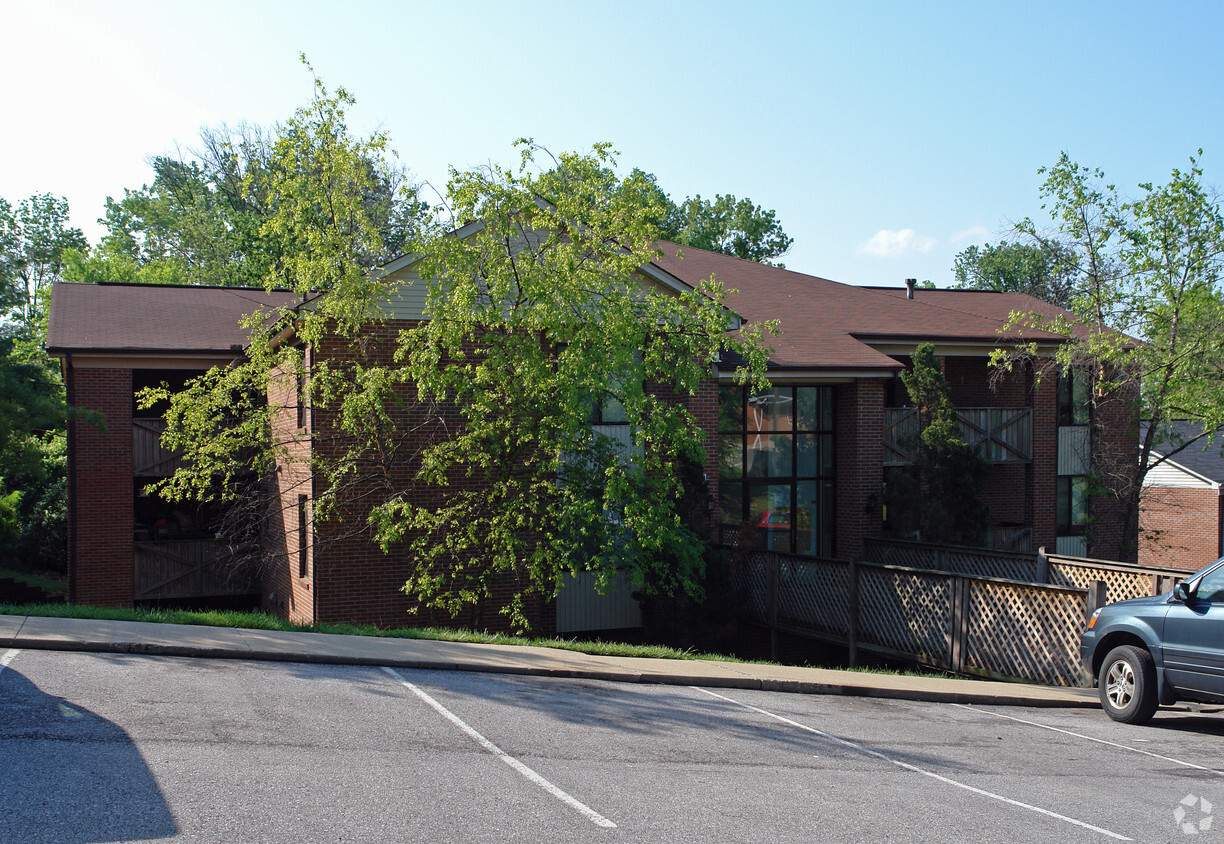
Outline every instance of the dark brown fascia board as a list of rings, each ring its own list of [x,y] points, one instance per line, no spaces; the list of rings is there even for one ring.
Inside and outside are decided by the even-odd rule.
[[[970,341],[927,336],[919,340],[880,340],[862,341],[867,346],[883,354],[891,356],[901,355],[906,356],[912,355],[917,346],[923,343],[929,343],[936,347],[936,355],[941,356],[968,357],[973,356],[988,356],[996,349],[1005,348],[1029,341],[1018,339],[1009,340],[1002,338],[992,341]],[[1054,355],[1061,344],[1037,339],[1036,348],[1038,355],[1047,357]]]
[[[903,370],[904,366],[899,363],[895,367],[877,368],[846,366],[842,367],[833,366],[821,367],[771,367],[767,369],[766,376],[771,382],[814,381],[831,381],[843,383],[859,379],[885,379],[893,377],[896,373]],[[733,381],[736,376],[736,370],[732,368],[715,367],[715,377],[719,382]]]
[[[50,356],[59,357],[70,354],[75,356],[106,357],[155,355],[165,358],[190,357],[235,357],[241,354],[243,348],[236,345],[225,348],[206,348],[186,349],[182,348],[114,347],[103,347],[47,346],[46,351]]]

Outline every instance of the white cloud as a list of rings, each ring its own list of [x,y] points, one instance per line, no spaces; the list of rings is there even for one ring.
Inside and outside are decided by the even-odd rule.
[[[996,237],[992,231],[981,225],[975,225],[950,235],[949,241],[953,246],[960,247],[971,244],[985,243]]]
[[[860,252],[877,257],[894,258],[929,252],[938,244],[937,239],[919,234],[909,228],[895,231],[881,230],[858,248]]]

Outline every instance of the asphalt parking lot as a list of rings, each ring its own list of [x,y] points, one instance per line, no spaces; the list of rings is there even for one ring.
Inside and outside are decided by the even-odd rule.
[[[6,761],[7,806],[0,841],[596,841],[793,840],[890,841],[1185,840],[1187,830],[1211,836],[1216,805],[1224,806],[1224,777],[1217,760],[1224,720],[1210,712],[1165,711],[1143,728],[1118,726],[1095,710],[1000,707],[436,671],[9,649],[0,656],[0,754]]]

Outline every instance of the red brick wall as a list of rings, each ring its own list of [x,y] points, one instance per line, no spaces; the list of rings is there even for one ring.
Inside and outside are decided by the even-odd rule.
[[[70,422],[71,441],[70,470],[73,476],[72,495],[69,504],[69,549],[70,601],[101,606],[132,606],[134,593],[133,502],[134,498],[132,412],[133,405],[132,374],[130,369],[72,369],[68,402],[77,409],[99,413],[105,429],[80,419]]]
[[[1140,564],[1196,570],[1220,556],[1224,551],[1221,547],[1221,496],[1218,490],[1201,488],[1145,487],[1140,512],[1140,536],[1138,558]]]
[[[285,378],[271,385],[268,398],[274,408],[284,408],[275,415],[277,435],[290,444],[289,458],[278,470],[268,537],[277,565],[268,585],[286,599],[274,607],[280,614],[304,619],[313,603],[314,621],[365,623],[383,627],[412,625],[461,626],[509,632],[509,617],[499,611],[514,591],[509,580],[495,586],[492,597],[477,610],[452,619],[447,613],[425,610],[410,615],[415,603],[401,591],[412,567],[403,546],[384,553],[372,539],[366,520],[370,506],[389,490],[406,490],[409,501],[420,506],[440,503],[436,491],[414,486],[412,479],[417,467],[414,454],[432,439],[422,427],[426,412],[410,389],[403,392],[401,405],[387,408],[397,431],[410,433],[401,443],[402,452],[355,484],[345,487],[340,517],[314,523],[310,526],[310,577],[298,579],[297,494],[314,494],[305,458],[310,447],[325,460],[336,457],[345,444],[328,413],[319,410],[310,414],[310,433],[297,431],[293,379]],[[320,360],[353,360],[391,364],[398,333],[417,324],[403,320],[365,330],[358,342],[332,336],[320,343],[313,353]],[[528,601],[527,615],[534,631],[546,635],[555,630],[555,607],[535,597]],[[452,478],[453,488],[479,484],[479,478]],[[458,422],[458,414],[450,414],[448,422]]]
[[[270,382],[268,394],[273,440],[285,447],[285,457],[280,463],[271,483],[273,487],[264,535],[265,565],[263,607],[297,623],[316,622],[314,592],[317,580],[315,570],[318,561],[309,531],[311,503],[307,505],[308,524],[307,536],[300,535],[298,524],[298,495],[313,495],[309,462],[311,445],[308,414],[306,429],[297,428],[297,382],[294,373],[279,373]],[[299,577],[299,554],[304,544],[307,555],[307,577]]]
[[[1137,508],[1127,520],[1127,487],[1135,482],[1139,450],[1136,385],[1098,402],[1093,422],[1094,436],[1094,453],[1098,472],[1104,485],[1119,492],[1096,497],[1091,504],[1092,522],[1090,526],[1089,554],[1095,558],[1132,562],[1138,559],[1138,513]]]
[[[1058,447],[1057,380],[1049,375],[1035,382],[1030,370],[1024,377],[1030,386],[1026,402],[1033,410],[1033,460],[1026,468],[1026,523],[1033,527],[1033,550],[1044,547],[1054,551],[1056,540],[1057,451]]]
[[[861,557],[864,537],[877,535],[881,532],[883,469],[883,408],[884,386],[881,379],[861,379],[851,384],[839,385],[834,388],[835,418],[836,524],[835,557]]]

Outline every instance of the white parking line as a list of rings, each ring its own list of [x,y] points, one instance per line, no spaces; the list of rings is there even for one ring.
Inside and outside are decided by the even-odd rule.
[[[1113,747],[1119,749],[1140,754],[1185,767],[1217,775],[1224,776],[1224,771],[1210,768],[1115,742],[1077,733],[1072,731],[976,707],[962,704],[951,704],[961,708],[1037,727],[1051,731]]]
[[[489,752],[526,778],[576,810],[600,827],[615,828],[616,824],[609,820],[553,784],[529,767],[506,753],[421,689],[405,679],[394,668],[384,667],[383,670],[389,674],[440,714],[459,728]]]
[[[9,665],[19,652],[17,649],[8,649],[0,658],[0,673],[9,666]]]
[[[869,748],[749,704],[741,702],[709,690],[692,686],[696,690],[718,699],[728,702],[837,743],[861,753],[886,761],[896,766],[922,775],[955,787],[1014,806],[1025,809],[1123,841],[1134,840],[1118,833],[1045,809],[971,786],[923,769]]]

